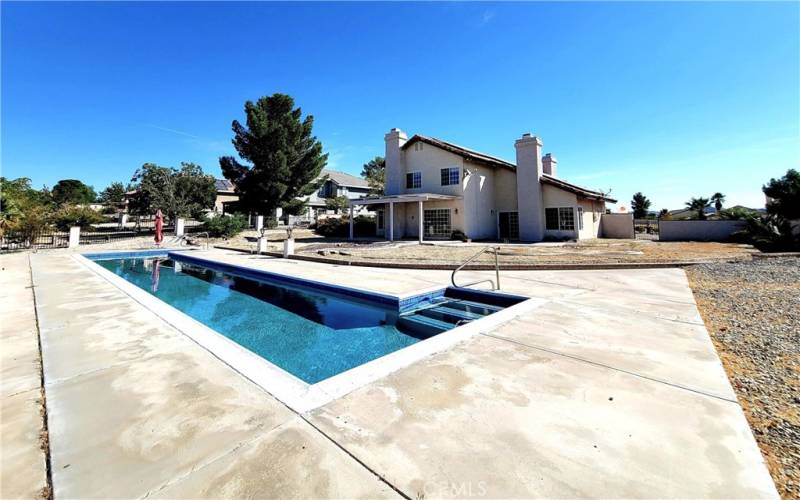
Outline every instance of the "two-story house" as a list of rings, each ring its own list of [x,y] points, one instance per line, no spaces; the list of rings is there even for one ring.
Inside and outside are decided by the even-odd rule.
[[[326,181],[321,185],[318,191],[307,197],[306,202],[307,209],[301,218],[308,220],[315,220],[322,215],[333,215],[332,211],[327,210],[326,205],[326,199],[330,198],[345,197],[349,199],[355,199],[362,198],[368,195],[370,189],[366,180],[343,172],[327,169],[323,169],[320,174],[320,177],[327,177]]]
[[[437,239],[450,238],[454,231],[460,231],[471,239],[502,239],[526,241],[540,241],[547,238],[578,239],[597,237],[606,202],[617,203],[603,193],[571,184],[557,177],[557,159],[551,154],[541,155],[542,143],[538,137],[525,134],[515,142],[516,159],[514,163],[441,140],[416,134],[409,140],[401,129],[392,129],[385,137],[386,183],[385,196],[351,200],[351,208],[370,205],[376,210],[378,233],[391,240],[400,238]]]

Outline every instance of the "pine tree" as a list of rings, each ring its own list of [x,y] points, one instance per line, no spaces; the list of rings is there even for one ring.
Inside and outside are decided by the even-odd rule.
[[[318,178],[327,161],[327,154],[322,154],[322,144],[312,134],[313,118],[310,114],[301,120],[301,108],[294,108],[294,101],[289,95],[277,94],[260,98],[257,102],[247,101],[245,105],[246,123],[245,127],[236,120],[231,124],[234,135],[232,142],[239,155],[247,164],[242,164],[232,156],[220,157],[220,165],[224,176],[233,182],[239,195],[239,204],[242,209],[257,214],[272,215],[277,207],[283,207],[295,213],[302,205],[298,206],[298,197],[308,196],[315,191],[324,180]]]

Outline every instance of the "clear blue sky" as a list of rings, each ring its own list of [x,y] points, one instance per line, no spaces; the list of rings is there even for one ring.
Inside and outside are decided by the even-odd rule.
[[[589,187],[609,189],[627,206],[633,192],[641,190],[653,200],[653,209],[680,207],[687,198],[721,191],[728,195],[728,204],[763,205],[760,185],[800,163],[800,3],[589,3],[423,4],[115,3],[2,3],[2,176],[28,176],[38,186],[76,177],[101,189],[114,180],[127,182],[136,168],[147,161],[174,166],[191,160],[219,177],[218,156],[232,154],[230,122],[243,117],[243,101],[276,92],[288,92],[315,121],[315,132],[330,155],[329,167],[359,174],[362,163],[383,152],[383,134],[393,127],[437,137],[512,160],[514,140],[527,130],[543,138],[544,150],[558,156],[560,177]]]

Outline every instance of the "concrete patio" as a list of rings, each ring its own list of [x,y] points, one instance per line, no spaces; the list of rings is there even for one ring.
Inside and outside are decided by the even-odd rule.
[[[660,497],[773,498],[777,496],[751,432],[701,321],[683,271],[676,269],[593,271],[518,271],[502,273],[502,290],[549,300],[543,306],[493,330],[391,374],[305,415],[292,411],[65,252],[31,255],[44,363],[54,497],[340,497],[626,497]],[[396,294],[448,284],[450,272],[348,267],[260,257],[212,249],[202,257],[331,283]],[[3,462],[3,492],[11,479]],[[485,274],[465,271],[464,281]]]

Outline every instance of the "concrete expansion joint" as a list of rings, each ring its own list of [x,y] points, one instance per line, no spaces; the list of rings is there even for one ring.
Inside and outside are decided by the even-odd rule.
[[[674,388],[694,393],[699,395],[716,399],[739,405],[738,400],[725,397],[683,385],[671,382],[661,379],[644,375],[631,371],[619,368],[592,360],[536,345],[529,344],[505,337],[489,333],[481,333],[481,335],[502,341],[509,342],[514,344],[532,349],[538,350],[573,360],[629,375],[646,380],[662,384]]]
[[[46,491],[42,491],[41,496],[47,498],[53,498],[52,464],[50,438],[49,437],[49,413],[48,409],[44,370],[44,362],[41,337],[41,330],[39,314],[39,307],[37,303],[33,269],[30,254],[27,259],[28,263],[28,276],[31,284],[30,288],[33,305],[37,345],[39,357],[38,368],[39,366],[39,388],[42,424],[40,442],[41,449],[45,456],[45,465]]]
[[[140,498],[143,500],[164,490],[174,485],[179,483],[193,474],[223,459],[245,447],[287,425],[292,420],[287,420],[271,428],[264,433],[260,433],[249,439],[241,441],[236,445],[227,451],[219,455],[202,462],[195,464],[185,473],[176,477],[149,491]]]

